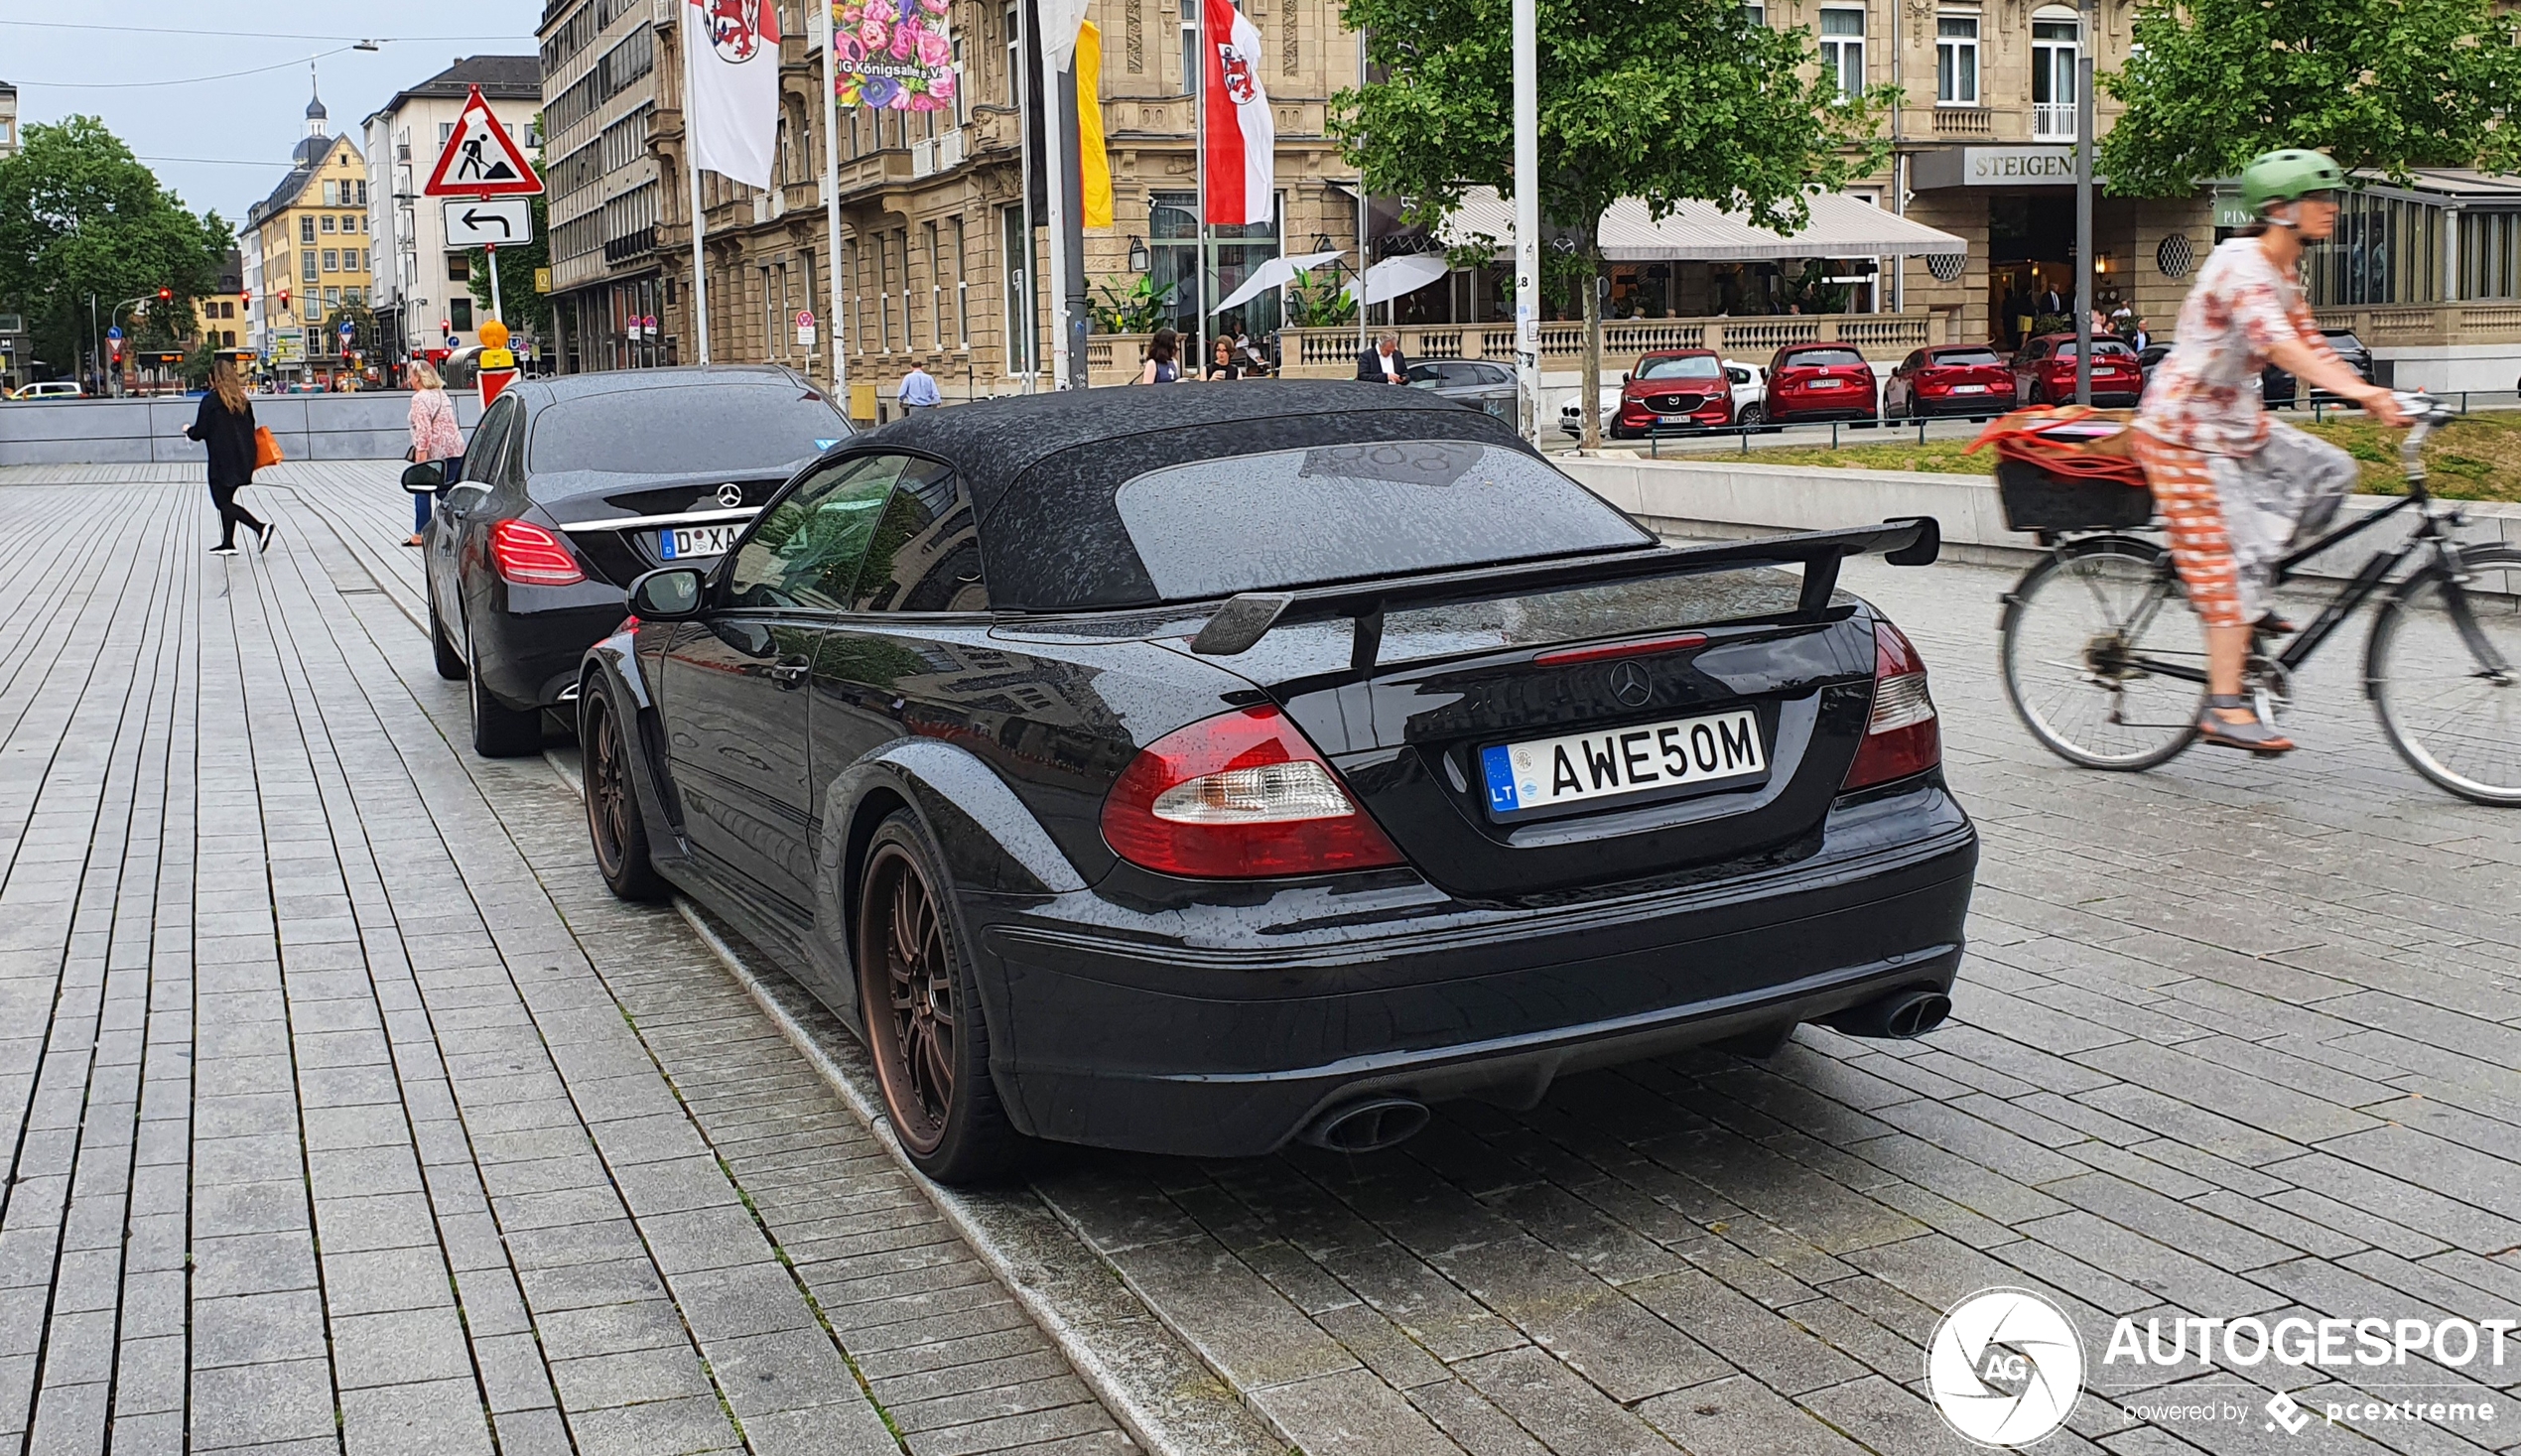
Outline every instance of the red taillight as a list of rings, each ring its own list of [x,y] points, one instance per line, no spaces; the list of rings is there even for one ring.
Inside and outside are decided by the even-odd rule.
[[[506,519],[494,524],[489,537],[490,554],[498,576],[514,585],[567,586],[587,581],[586,575],[568,544],[559,535],[539,525],[518,519]]]
[[[1922,657],[1901,631],[1887,620],[1876,620],[1877,661],[1874,695],[1866,731],[1841,788],[1855,790],[1912,776],[1937,766],[1940,758],[1939,728]]]
[[[1176,730],[1140,751],[1119,777],[1106,800],[1100,821],[1107,842],[1121,858],[1150,870],[1198,878],[1277,877],[1386,866],[1404,862],[1396,848],[1355,803],[1326,761],[1275,707],[1264,705],[1214,717]]]

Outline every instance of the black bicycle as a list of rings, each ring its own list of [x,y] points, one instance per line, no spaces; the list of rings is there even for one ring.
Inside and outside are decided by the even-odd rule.
[[[2404,541],[2370,558],[2309,624],[2287,641],[2264,628],[2254,636],[2244,682],[2262,721],[2275,725],[2291,704],[2295,673],[2370,596],[2383,596],[2365,652],[2364,686],[2392,745],[2419,773],[2453,794],[2488,806],[2521,806],[2521,549],[2459,541],[2460,509],[2430,494],[2420,452],[2429,434],[2454,417],[2429,396],[2401,394],[2398,402],[2414,419],[2402,448],[2408,490],[2398,501],[2294,549],[2275,569],[2280,585],[2321,553],[2409,512],[2417,518]],[[2137,532],[2152,525],[2151,497],[2113,482],[2075,480],[2010,459],[1999,463],[1998,484],[2010,526],[2038,533],[2048,552],[2003,598],[2002,673],[2007,697],[2037,739],[2067,761],[2097,769],[2140,771],[2172,759],[2194,741],[2206,677],[2204,631],[2189,604],[2166,546]]]

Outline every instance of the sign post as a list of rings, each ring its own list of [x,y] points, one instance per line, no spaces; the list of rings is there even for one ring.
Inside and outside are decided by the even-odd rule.
[[[490,109],[477,84],[472,87],[423,192],[426,197],[473,199],[470,204],[448,203],[445,208],[449,251],[484,247],[490,274],[492,325],[503,323],[495,252],[500,244],[520,242],[531,236],[531,207],[523,199],[544,192],[543,182]],[[486,362],[481,373],[484,403],[495,396]],[[504,354],[505,331],[502,326],[498,351]],[[492,348],[484,328],[485,355]],[[493,202],[493,199],[513,199],[513,202]],[[510,353],[509,377],[513,378],[513,357]]]
[[[799,310],[795,316],[795,342],[802,347],[814,347],[818,340],[818,321],[812,310]]]

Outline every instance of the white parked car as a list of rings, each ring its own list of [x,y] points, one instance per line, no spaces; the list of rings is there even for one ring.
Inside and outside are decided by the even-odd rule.
[[[1765,420],[1765,367],[1727,358],[1723,364],[1731,386],[1736,424],[1744,427],[1760,425]],[[1600,390],[1599,409],[1605,435],[1618,410],[1627,376],[1624,371],[1619,381],[1603,383]],[[1580,436],[1582,427],[1578,400],[1570,398],[1562,407],[1560,414],[1561,430],[1569,436]]]

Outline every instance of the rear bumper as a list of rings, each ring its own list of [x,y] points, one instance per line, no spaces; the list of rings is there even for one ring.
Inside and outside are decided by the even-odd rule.
[[[1867,401],[1855,406],[1831,404],[1774,401],[1768,407],[1768,418],[1773,423],[1848,421],[1869,421],[1877,418],[1877,410],[1872,402]]]
[[[1172,1154],[1244,1156],[1274,1150],[1326,1109],[1370,1095],[1534,1104],[1558,1075],[1830,1014],[1906,987],[1948,990],[1958,965],[1976,856],[1975,830],[1932,775],[1902,792],[1833,810],[1818,850],[1782,868],[1613,901],[1519,909],[1465,905],[1430,890],[1310,894],[1309,923],[1271,925],[1287,904],[1255,887],[1256,905],[1145,913],[1087,890],[1019,906],[968,901],[992,1025],[994,1077],[1019,1126],[1051,1139]]]
[[[499,583],[486,610],[473,610],[468,625],[483,685],[503,706],[520,710],[553,707],[575,695],[586,651],[619,627],[627,610],[620,588],[592,581],[569,588],[522,588]]]
[[[1912,409],[1928,416],[1970,416],[2009,412],[2015,408],[2015,396],[2010,392],[1999,394],[1956,396],[1917,396]]]

